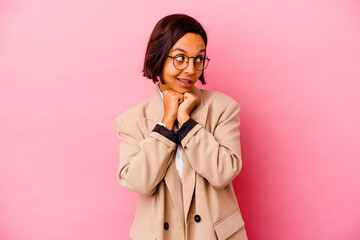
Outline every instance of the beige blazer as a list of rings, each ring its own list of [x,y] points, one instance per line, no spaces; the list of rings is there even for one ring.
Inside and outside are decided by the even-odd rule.
[[[184,239],[215,240],[234,239],[243,240],[247,239],[244,223],[232,185],[232,181],[238,174],[242,167],[239,130],[240,120],[240,107],[238,103],[226,95],[219,92],[199,89],[193,86],[192,92],[200,99],[190,115],[195,122],[183,132],[183,136],[175,140],[154,129],[161,120],[163,115],[163,104],[160,94],[157,89],[151,98],[130,109],[116,118],[118,135],[121,139],[120,148],[120,165],[117,178],[120,184],[125,187],[139,193],[135,216],[129,235],[134,240],[179,240]],[[183,175],[181,183],[175,164],[175,156],[177,143],[183,146]]]

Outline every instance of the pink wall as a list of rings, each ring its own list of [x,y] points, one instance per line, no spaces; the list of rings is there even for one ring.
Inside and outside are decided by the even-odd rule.
[[[283,240],[325,239],[329,240],[360,239],[360,126],[360,4],[356,1],[287,1],[283,0],[259,1],[177,1],[82,1],[15,0],[0,2],[0,201],[0,239],[8,240],[69,239],[126,239],[134,215],[136,194],[120,186],[116,179],[119,140],[116,134],[115,117],[130,107],[153,94],[154,84],[142,77],[141,69],[146,43],[154,25],[164,15],[181,12],[194,16],[203,24],[209,35],[208,51],[211,62],[206,72],[208,84],[205,88],[224,92],[236,99],[242,106],[241,125],[241,137],[244,168],[234,183],[250,239]]]

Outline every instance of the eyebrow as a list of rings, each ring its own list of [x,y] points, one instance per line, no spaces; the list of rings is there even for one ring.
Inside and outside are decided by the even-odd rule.
[[[186,53],[188,53],[186,51],[180,48],[176,48],[172,50],[172,52],[176,51],[180,51]],[[203,49],[198,52],[198,53],[205,52],[205,49]]]

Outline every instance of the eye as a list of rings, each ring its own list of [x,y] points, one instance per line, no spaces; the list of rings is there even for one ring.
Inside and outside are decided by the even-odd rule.
[[[175,55],[175,60],[179,62],[183,62],[185,59],[186,58],[182,55],[177,55],[176,57]]]
[[[202,63],[204,59],[204,57],[202,56],[198,56],[195,58],[195,62],[200,63]]]

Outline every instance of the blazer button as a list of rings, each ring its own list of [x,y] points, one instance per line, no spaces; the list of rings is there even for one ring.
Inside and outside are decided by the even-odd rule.
[[[167,230],[169,229],[169,225],[168,222],[165,222],[164,225],[164,229]]]
[[[195,215],[194,220],[196,221],[194,222],[198,222],[197,223],[201,221],[201,217],[199,215]]]

